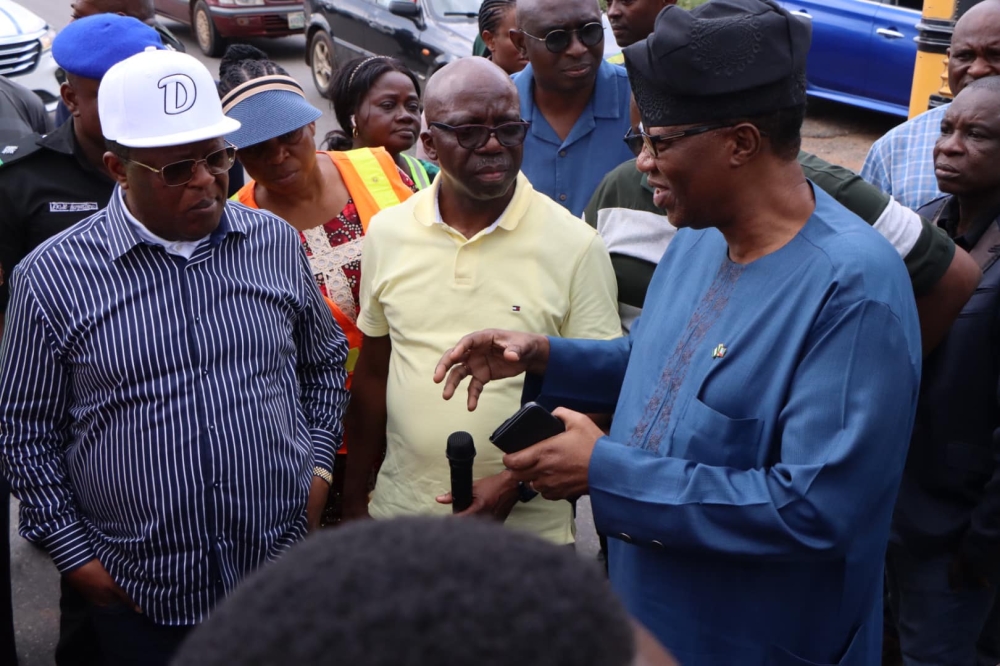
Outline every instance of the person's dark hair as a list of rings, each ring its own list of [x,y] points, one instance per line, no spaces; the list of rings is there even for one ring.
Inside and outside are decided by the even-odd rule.
[[[415,74],[398,59],[385,56],[355,58],[339,68],[332,81],[327,96],[330,100],[336,118],[341,129],[334,130],[326,134],[322,143],[323,149],[330,150],[350,150],[353,146],[351,119],[377,79],[388,72],[399,72],[405,75],[411,80],[418,95],[420,94],[419,82]]]
[[[225,52],[219,66],[219,77],[218,90],[221,97],[244,82],[248,81],[267,75],[289,75],[287,71],[279,65],[271,60],[265,52],[251,45],[237,43],[229,46]]]
[[[770,141],[772,151],[777,157],[789,161],[796,159],[801,147],[801,128],[805,117],[806,105],[797,105],[758,116],[731,120],[732,123],[746,122],[755,125]]]
[[[105,143],[107,150],[124,160],[129,160],[131,154],[130,149],[126,146],[122,145],[115,141],[109,139],[105,139]]]
[[[966,85],[963,91],[966,89],[980,89],[992,92],[1000,92],[1000,76],[995,75],[993,76],[987,76],[973,81]]]
[[[380,521],[362,521],[316,534],[247,580],[192,633],[174,658],[173,666],[228,666],[235,663],[258,666],[325,666],[333,662],[371,666],[519,666],[626,666],[634,660],[636,647],[631,621],[596,565],[584,561],[573,551],[484,520],[420,517]]]
[[[141,21],[146,22],[154,19],[155,15],[154,0],[98,0],[98,2],[92,3],[98,13],[120,13],[124,15],[133,17]]]
[[[514,10],[516,6],[516,0],[484,0],[480,7],[478,17],[478,26],[480,35],[486,31],[494,33],[508,11]],[[491,55],[488,48],[484,52],[485,58]]]

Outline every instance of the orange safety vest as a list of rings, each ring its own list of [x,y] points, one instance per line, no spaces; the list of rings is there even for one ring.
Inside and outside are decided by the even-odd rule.
[[[360,219],[363,231],[367,232],[368,225],[372,217],[381,210],[406,200],[414,193],[404,184],[394,161],[383,147],[357,149],[343,152],[335,151],[327,152],[337,168],[354,203]],[[331,299],[324,297],[335,319],[346,337],[349,347],[345,368],[348,373],[347,388],[350,388],[353,373],[360,351],[363,335],[357,326]],[[231,198],[251,208],[259,209],[254,194],[255,182],[250,180]],[[345,453],[347,448],[342,448],[340,452]]]

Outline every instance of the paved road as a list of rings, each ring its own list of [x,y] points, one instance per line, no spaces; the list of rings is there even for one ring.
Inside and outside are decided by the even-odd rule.
[[[47,557],[16,535],[16,501],[11,508],[12,574],[14,585],[18,647],[21,666],[48,666],[51,662],[57,633],[58,611],[58,578]],[[872,141],[898,121],[884,115],[865,112],[834,104],[813,103],[803,132],[806,149],[851,168],[858,169]],[[301,35],[274,40],[262,39],[252,41],[288,70],[291,76],[302,82],[311,103],[326,112],[318,122],[317,136],[321,137],[337,126],[327,101],[319,96],[312,85],[309,71],[304,62],[305,41]],[[597,548],[589,502],[585,497],[578,505],[578,551],[582,557],[594,558]],[[32,0],[27,4],[57,29],[66,25],[70,19],[69,0]],[[194,43],[188,28],[171,22],[166,23],[188,47],[188,52],[197,57],[217,76],[219,60],[203,56]]]

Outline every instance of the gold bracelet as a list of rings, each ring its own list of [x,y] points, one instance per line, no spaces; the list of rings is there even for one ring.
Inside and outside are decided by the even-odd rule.
[[[331,472],[327,471],[327,470],[317,466],[313,470],[313,476],[318,477],[325,481],[328,485],[332,485],[333,478]]]

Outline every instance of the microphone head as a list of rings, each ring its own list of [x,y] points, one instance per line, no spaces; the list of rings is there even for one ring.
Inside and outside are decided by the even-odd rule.
[[[469,433],[462,431],[458,431],[453,433],[448,437],[446,453],[448,459],[458,461],[472,460],[476,454],[473,438]]]

